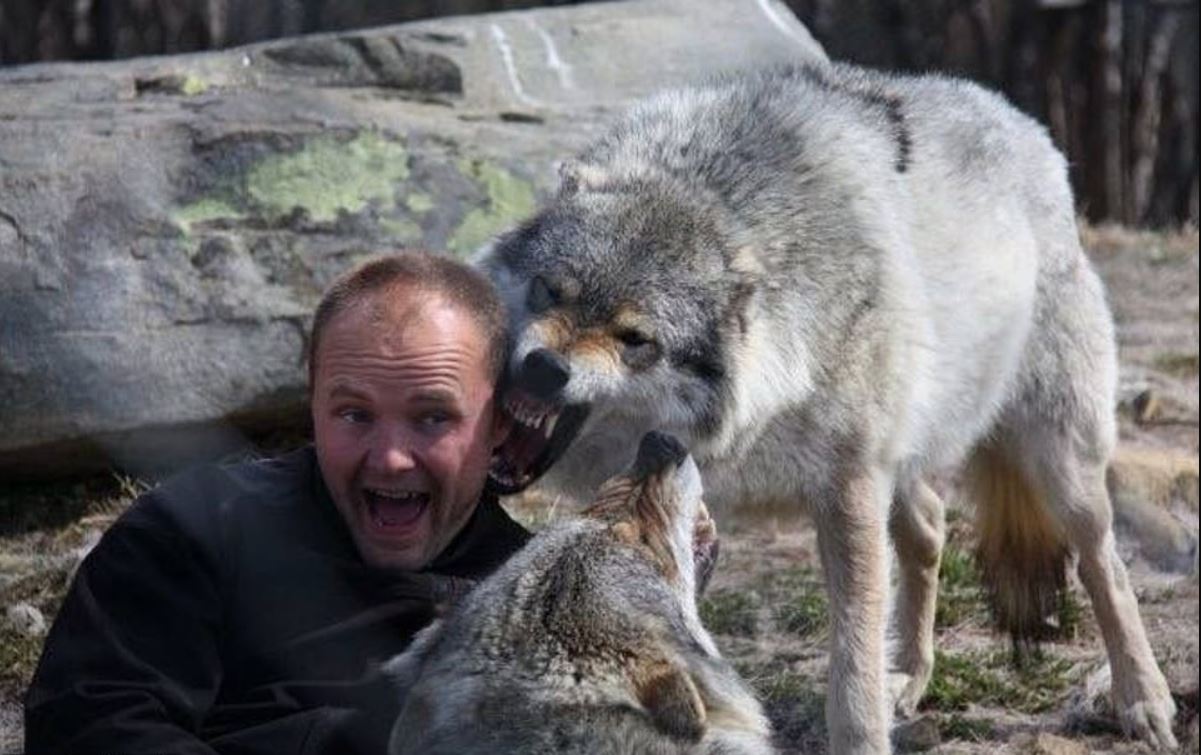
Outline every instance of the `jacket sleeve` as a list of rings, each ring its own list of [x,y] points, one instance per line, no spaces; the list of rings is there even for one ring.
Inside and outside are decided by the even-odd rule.
[[[104,536],[82,563],[51,630],[25,702],[26,747],[28,755],[48,755],[56,753],[177,753],[183,755],[212,755],[213,751],[194,734],[215,698],[222,674],[219,649],[221,606],[217,558],[191,533],[185,534],[150,494],[139,500]]]

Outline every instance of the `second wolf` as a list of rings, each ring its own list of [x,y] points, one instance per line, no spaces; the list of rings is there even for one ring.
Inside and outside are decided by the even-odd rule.
[[[716,541],[701,501],[700,475],[692,459],[675,438],[652,432],[643,439],[631,470],[607,482],[582,517],[550,526],[454,608],[448,616],[423,632],[388,668],[403,692],[402,712],[394,727],[389,755],[487,755],[515,753],[530,755],[768,755],[771,751],[767,724],[755,699],[719,654],[698,619],[695,596]]]
[[[835,64],[745,76],[650,99],[563,170],[563,187],[543,211],[497,241],[479,260],[510,299],[516,336],[509,407],[525,428],[497,458],[497,483],[509,491],[528,485],[550,466],[548,483],[585,492],[629,460],[634,438],[655,427],[682,437],[696,457],[714,510],[734,504],[797,502],[813,513],[830,600],[832,631],[827,720],[834,753],[886,753],[891,711],[912,712],[932,675],[935,592],[944,533],[943,503],[925,481],[932,472],[962,465],[977,505],[980,549],[1001,622],[1020,636],[1037,633],[1062,581],[1065,558],[1073,550],[1108,650],[1117,713],[1124,728],[1156,746],[1172,746],[1174,704],[1153,656],[1113,536],[1104,472],[1115,438],[1116,359],[1113,329],[1101,282],[1080,248],[1065,164],[1042,128],[990,92],[942,77],[901,78]],[[900,559],[894,655],[885,659],[890,536]]]

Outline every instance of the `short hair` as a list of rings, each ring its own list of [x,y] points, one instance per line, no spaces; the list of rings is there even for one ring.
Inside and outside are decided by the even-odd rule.
[[[492,283],[481,273],[464,263],[447,256],[420,250],[404,250],[364,261],[342,274],[328,287],[316,308],[311,327],[307,353],[309,386],[313,387],[319,343],[324,330],[335,317],[352,306],[376,294],[399,288],[408,288],[426,294],[442,297],[445,301],[471,316],[488,344],[487,365],[494,384],[501,380],[508,350],[507,317],[505,307]]]

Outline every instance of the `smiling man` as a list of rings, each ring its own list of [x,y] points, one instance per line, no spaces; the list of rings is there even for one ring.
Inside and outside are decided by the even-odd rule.
[[[362,269],[336,284],[318,310],[311,346],[312,409],[317,456],[325,483],[364,561],[384,569],[422,569],[446,547],[476,509],[494,451],[505,438],[510,424],[503,413],[494,411],[494,387],[505,357],[503,314],[491,293],[473,273],[443,258],[429,257],[387,259]],[[444,285],[433,287],[429,282],[446,279]]]
[[[377,663],[398,654],[443,605],[497,567],[529,538],[485,489],[493,453],[509,434],[510,421],[496,409],[494,390],[506,356],[505,311],[487,280],[445,256],[407,253],[372,260],[337,279],[316,309],[309,346],[309,373],[315,444],[276,459],[200,469],[175,478],[140,498],[110,529],[81,566],[49,636],[26,702],[27,752],[38,753],[377,753],[383,750],[398,698],[376,672]]]

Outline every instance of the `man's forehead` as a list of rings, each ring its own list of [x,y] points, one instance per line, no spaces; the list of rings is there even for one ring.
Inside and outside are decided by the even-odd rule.
[[[471,313],[438,292],[427,290],[411,285],[399,285],[365,295],[333,318],[331,325],[351,330],[369,329],[374,337],[385,338],[395,342],[414,332],[435,327],[443,329],[453,328],[461,331],[463,336],[471,335],[482,341],[484,334]]]
[[[486,374],[488,346],[485,335],[471,314],[440,296],[421,291],[370,295],[343,310],[329,322],[318,346],[316,361],[341,373],[346,366],[353,371],[367,367],[376,360],[400,360],[401,364],[380,362],[375,365],[389,369],[444,372],[448,369],[461,374],[464,370],[473,371],[476,366]]]

